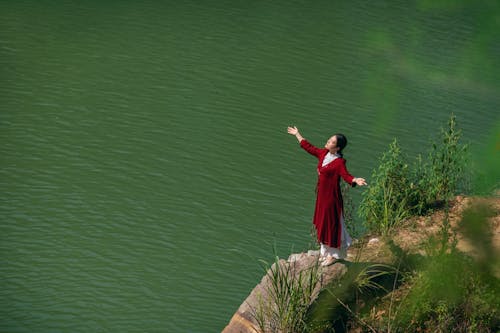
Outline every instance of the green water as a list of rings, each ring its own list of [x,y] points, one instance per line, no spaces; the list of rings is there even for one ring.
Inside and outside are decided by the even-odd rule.
[[[454,111],[463,135],[480,161],[490,161],[486,171],[497,170],[500,114],[500,9],[497,1],[437,1],[190,1],[0,1],[0,174],[0,332],[220,332],[262,275],[258,259],[272,261],[273,245],[281,256],[307,249],[314,202],[315,160],[300,150],[294,138],[286,134],[286,126],[295,124],[310,141],[320,146],[334,132],[344,132],[350,141],[345,153],[351,173],[368,179],[379,157],[395,136],[410,155],[425,153],[431,139]],[[355,203],[361,198],[359,188],[354,194]]]

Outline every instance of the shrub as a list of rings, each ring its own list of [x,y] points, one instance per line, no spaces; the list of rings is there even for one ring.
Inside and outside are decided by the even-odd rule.
[[[468,147],[459,143],[461,135],[461,131],[456,128],[456,117],[452,114],[449,120],[447,129],[441,129],[441,145],[433,143],[429,158],[431,165],[429,176],[427,183],[433,191],[430,200],[449,200],[457,191],[461,182],[464,178],[466,159]]]
[[[425,160],[420,154],[416,159],[411,168],[396,139],[390,144],[387,152],[383,154],[379,166],[372,174],[370,187],[362,194],[363,198],[359,208],[359,212],[369,230],[386,234],[395,226],[408,216],[424,214],[437,205],[448,202],[461,186],[465,185],[469,175],[466,171],[468,146],[459,143],[461,131],[457,129],[455,116],[451,114],[447,129],[441,129],[441,136],[438,143],[433,142]]]
[[[363,198],[360,207],[360,214],[364,218],[369,230],[375,230],[387,233],[394,226],[408,216],[408,190],[411,185],[409,169],[397,140],[394,139],[387,152],[383,154],[380,165],[372,174],[370,187],[363,194]]]

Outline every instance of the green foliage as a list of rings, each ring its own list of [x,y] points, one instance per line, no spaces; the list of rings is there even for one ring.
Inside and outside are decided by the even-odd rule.
[[[447,129],[442,129],[440,139],[437,144],[433,142],[425,160],[420,154],[410,168],[406,157],[403,153],[396,139],[390,144],[387,152],[383,154],[378,168],[373,172],[370,186],[363,194],[363,199],[360,206],[359,213],[364,219],[368,230],[386,234],[408,216],[418,214],[423,214],[440,204],[448,202],[459,189],[466,189],[469,172],[466,172],[468,146],[459,143],[461,131],[457,129],[455,116],[451,114]]]
[[[464,332],[493,332],[499,327],[500,289],[499,279],[494,276],[493,269],[498,262],[498,258],[494,255],[495,250],[491,245],[491,232],[483,228],[475,229],[477,225],[488,225],[486,220],[488,216],[485,212],[492,211],[483,206],[467,209],[461,222],[465,237],[474,242],[477,247],[488,253],[489,257],[483,262],[480,257],[474,259],[456,250],[452,242],[445,250],[439,245],[450,242],[438,240],[431,249],[437,245],[438,250],[428,257],[427,265],[414,276],[411,291],[404,301],[400,304],[396,320],[397,326],[405,331]],[[444,232],[440,237],[446,237]]]
[[[443,221],[442,230],[423,247],[426,256],[419,255],[399,253],[400,267],[404,267],[402,273],[403,287],[398,291],[395,283],[391,294],[377,302],[367,311],[354,312],[349,309],[352,319],[349,328],[354,331],[375,332],[498,332],[500,328],[500,281],[498,277],[499,255],[492,243],[492,226],[488,219],[497,214],[492,208],[484,204],[476,203],[465,210],[458,225],[461,235],[472,247],[468,255],[457,250],[456,240],[449,223]],[[415,264],[407,265],[413,255],[421,258]],[[365,280],[362,273],[359,280]],[[369,282],[361,283],[370,286]]]
[[[408,189],[410,185],[409,169],[396,138],[390,145],[388,151],[382,156],[380,166],[372,173],[371,184],[367,191],[363,193],[364,197],[360,206],[360,213],[364,218],[369,230],[377,230],[386,233],[394,226],[408,216],[409,212],[407,209],[408,193]]]
[[[460,231],[464,234],[475,247],[477,262],[483,266],[482,271],[489,271],[492,266],[500,267],[499,256],[492,243],[492,231],[488,223],[483,223],[495,214],[494,210],[490,207],[484,204],[476,204],[464,211],[459,226]]]
[[[427,197],[427,204],[432,203],[433,200],[447,200],[456,193],[462,179],[464,179],[467,152],[468,147],[459,143],[461,131],[456,128],[456,117],[452,114],[448,123],[448,129],[441,129],[441,145],[434,143],[428,157],[430,171],[425,179],[424,186],[429,187],[429,197]]]

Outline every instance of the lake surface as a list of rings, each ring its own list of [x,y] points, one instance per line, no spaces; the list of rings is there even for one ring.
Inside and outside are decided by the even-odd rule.
[[[350,139],[345,154],[351,174],[369,179],[372,169],[395,136],[410,156],[425,152],[453,111],[466,141],[470,143],[479,169],[483,160],[497,162],[500,127],[500,10],[498,2],[400,1],[185,1],[0,1],[0,332],[220,332],[263,274],[259,260],[273,261],[273,247],[282,258],[311,246],[310,232],[316,179],[315,160],[300,149],[294,137],[285,134],[287,125],[296,125],[312,143],[322,146],[331,133],[342,132]],[[361,190],[354,189],[353,200],[359,203]]]

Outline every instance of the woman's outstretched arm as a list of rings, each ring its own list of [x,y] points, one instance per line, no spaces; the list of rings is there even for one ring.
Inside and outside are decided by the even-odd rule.
[[[357,186],[355,185],[362,186],[366,186],[367,184],[365,179],[364,178],[354,177],[349,173],[345,165],[345,160],[341,160],[340,168],[339,173],[340,171],[340,176],[348,183],[352,186]]]
[[[295,136],[299,142],[301,147],[309,153],[319,158],[321,154],[321,149],[318,148],[309,143],[300,133],[297,127],[288,127],[287,132],[290,134]]]

